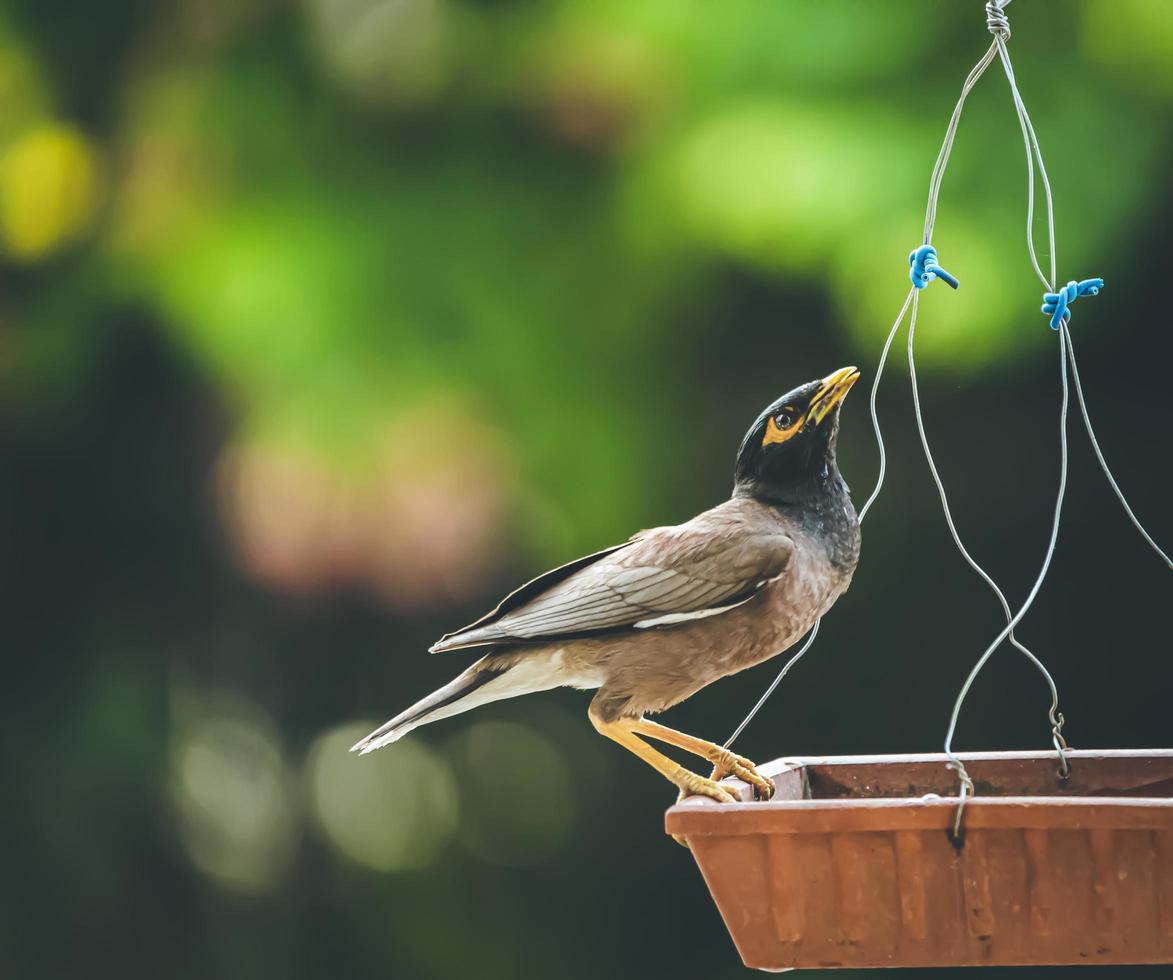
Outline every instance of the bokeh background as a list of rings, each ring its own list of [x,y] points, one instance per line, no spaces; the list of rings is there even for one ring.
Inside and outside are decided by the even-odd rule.
[[[0,977],[569,978],[743,975],[692,859],[661,832],[672,788],[588,727],[584,694],[554,691],[441,723],[361,761],[344,751],[357,736],[449,678],[467,658],[427,656],[426,645],[540,570],[653,525],[681,521],[728,494],[734,447],[759,408],[793,385],[855,362],[868,378],[908,284],[906,254],[918,243],[929,170],[962,77],[989,41],[980,3],[837,0],[129,0],[119,3],[2,0],[0,11],[0,473],[4,613],[0,717]],[[1075,306],[1073,328],[1093,413],[1119,480],[1158,539],[1169,545],[1169,270],[1173,8],[1166,0],[1022,1],[1010,8],[1014,56],[1057,191],[1061,280],[1102,274],[1109,287]],[[1056,345],[1024,254],[1025,159],[1006,84],[995,67],[971,97],[942,197],[936,244],[963,288],[926,290],[918,341],[929,426],[964,536],[1018,602],[1039,568],[1058,473]],[[890,480],[867,525],[861,570],[810,655],[742,737],[748,756],[937,750],[956,688],[999,624],[997,605],[953,552],[915,439],[899,343],[880,400],[890,451]],[[1056,567],[1021,633],[1055,671],[1075,746],[1170,746],[1168,573],[1125,521],[1073,419],[1071,482]],[[1022,659],[1005,649],[978,682],[958,733],[961,748],[1045,747],[1045,689]],[[668,716],[685,730],[723,739],[773,675],[763,667],[709,689]],[[859,499],[873,483],[877,456],[859,391],[845,408],[841,464]]]

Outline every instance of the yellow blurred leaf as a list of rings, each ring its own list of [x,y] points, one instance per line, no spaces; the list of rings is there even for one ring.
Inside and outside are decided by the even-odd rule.
[[[76,238],[87,228],[95,210],[99,184],[95,152],[84,136],[74,128],[63,124],[49,124],[34,129],[13,143],[0,158],[0,223],[6,250],[14,258],[28,262],[38,261]]]

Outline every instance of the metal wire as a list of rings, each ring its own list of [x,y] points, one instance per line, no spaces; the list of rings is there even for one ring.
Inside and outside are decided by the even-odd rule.
[[[858,519],[861,525],[869,510],[880,494],[885,479],[887,455],[879,421],[877,407],[877,398],[882,375],[891,346],[910,306],[918,292],[914,286],[910,291],[887,337],[883,347],[869,396],[869,409],[873,430],[876,440],[879,459],[877,479],[874,488],[859,512]]]
[[[1053,677],[1038,657],[1016,638],[1015,629],[1034,602],[1050,568],[1056,546],[1068,476],[1067,418],[1069,402],[1068,363],[1086,430],[1099,464],[1127,515],[1147,544],[1173,569],[1173,563],[1139,521],[1110,470],[1094,432],[1082,388],[1068,325],[1063,323],[1060,333],[1060,371],[1062,395],[1060,413],[1060,473],[1051,533],[1040,571],[1025,601],[1014,615],[1000,587],[967,550],[953,520],[944,485],[934,460],[925,429],[915,367],[914,342],[919,301],[918,290],[911,289],[884,343],[870,393],[869,408],[879,456],[877,482],[858,514],[860,524],[880,494],[885,479],[887,458],[877,411],[878,390],[890,349],[911,305],[907,349],[915,417],[922,448],[940,498],[948,529],[961,556],[996,595],[1008,623],[975,663],[955,700],[945,741],[945,753],[959,778],[959,802],[953,829],[955,840],[960,838],[961,822],[967,798],[974,794],[973,780],[951,747],[961,710],[977,676],[1001,643],[1008,639],[1041,673],[1052,696],[1048,714],[1062,779],[1071,771],[1065,752],[1068,747],[1062,732],[1065,721],[1058,707],[1058,692]],[[1052,191],[1033,124],[1020,93],[1006,43],[1012,33],[1004,10],[1012,0],[991,0],[985,4],[988,30],[995,36],[992,44],[966,77],[931,174],[924,229],[924,243],[929,245],[935,226],[940,190],[951,154],[966,98],[996,56],[1000,59],[1009,84],[1026,151],[1028,187],[1026,238],[1031,266],[1046,289],[1054,292],[1057,266]],[[726,749],[738,738],[792,668],[813,645],[821,620],[815,622],[802,647],[785,665],[726,742]],[[1043,272],[1033,239],[1036,164],[1043,189],[1046,210],[1050,276]]]
[[[914,346],[918,301],[914,299],[908,339],[908,354],[915,415],[922,445],[931,474],[937,487],[947,525],[957,550],[997,597],[1007,621],[1007,626],[998,640],[982,657],[959,697],[944,749],[960,779],[960,798],[955,833],[960,831],[960,819],[966,797],[973,793],[973,784],[964,766],[952,751],[951,745],[957,716],[973,681],[995,648],[1006,638],[1041,672],[1051,694],[1051,704],[1048,715],[1052,731],[1052,742],[1059,757],[1061,774],[1067,776],[1069,767],[1065,752],[1067,744],[1062,734],[1064,719],[1058,708],[1058,692],[1053,677],[1037,656],[1018,640],[1014,629],[1033,600],[1033,595],[1016,616],[1012,615],[1008,600],[994,580],[966,549],[953,520],[944,486],[934,461],[925,430],[916,377]],[[996,56],[1000,57],[1008,72],[1028,151],[1037,144],[1025,107],[1017,93],[1005,43],[1011,34],[1004,8],[1009,1],[986,3],[987,25],[995,40],[968,75],[951,118],[930,183],[930,202],[926,211],[925,240],[930,241],[934,229],[939,191],[952,148],[966,97]],[[1064,406],[1063,444],[1059,490],[1054,525],[1057,532],[1067,475],[1065,413]],[[1055,261],[1053,223],[1050,186],[1045,170],[1041,170],[1048,206],[1048,226],[1051,243],[1051,261]],[[1032,157],[1027,156],[1031,167],[1028,179],[1028,239],[1033,220],[1034,178]],[[1031,240],[1029,249],[1034,267],[1044,281]],[[1052,545],[1044,562],[1043,571],[1037,583],[1039,588],[1049,566]]]
[[[945,751],[960,780],[959,804],[954,824],[954,838],[958,839],[966,800],[973,792],[973,783],[960,759],[952,752],[952,743],[961,709],[975,679],[998,645],[1008,637],[1014,642],[1014,628],[1034,602],[1051,564],[1057,539],[1068,472],[1067,415],[1069,401],[1068,370],[1069,365],[1086,431],[1100,466],[1129,518],[1147,543],[1172,568],[1168,555],[1160,549],[1136,516],[1110,470],[1095,435],[1079,378],[1074,349],[1067,323],[1063,321],[1060,332],[1060,373],[1062,389],[1060,416],[1060,480],[1050,538],[1040,573],[1023,605],[973,667],[955,702],[945,742]],[[1034,271],[1048,292],[1054,292],[1057,276],[1053,197],[1036,132],[1019,90],[1006,42],[1011,32],[1003,9],[1011,0],[993,0],[986,4],[987,26],[994,35],[994,44],[1008,82],[1023,138],[1027,164],[1028,194],[1026,232],[1028,254]],[[1034,244],[1035,172],[1036,165],[1043,189],[1046,210],[1049,259],[1049,276],[1042,271]],[[1051,720],[1053,741],[1061,763],[1060,775],[1064,777],[1070,772],[1064,752],[1066,744],[1061,733],[1064,718],[1057,708],[1057,694],[1053,683],[1042,665],[1036,661],[1052,688]],[[916,308],[914,304],[909,343],[910,367],[912,356],[912,334],[915,329]],[[929,447],[924,440],[918,404],[917,419],[926,453]]]
[[[1136,516],[1114,477],[1107,463],[1095,434],[1085,400],[1076,362],[1074,348],[1065,322],[1061,328],[1066,337],[1068,347],[1070,364],[1077,400],[1087,433],[1097,459],[1108,481],[1129,519],[1145,541],[1169,568],[1173,569],[1173,562],[1165,551],[1161,549]]]
[[[997,54],[996,43],[992,45],[975,65],[967,77],[948,124],[946,134],[931,174],[924,230],[924,244],[930,243],[936,220],[937,208],[941,184],[953,147],[962,111],[967,97]]]
[[[808,634],[805,642],[802,646],[784,665],[779,673],[746,716],[722,746],[728,750],[773,693],[791,669],[812,646],[817,635],[822,618],[816,620]]]
[[[1056,292],[1057,276],[1057,262],[1055,246],[1054,213],[1051,188],[1036,134],[1018,87],[1008,50],[1004,42],[1005,38],[997,37],[995,41],[1011,91],[1026,146],[1028,170],[1027,242],[1029,255],[1036,274],[1049,292]],[[1092,447],[1103,472],[1129,519],[1145,541],[1165,562],[1167,566],[1173,567],[1168,554],[1161,549],[1137,517],[1119,486],[1107,463],[1095,434],[1079,378],[1074,349],[1068,328],[1065,322],[1061,329],[1065,333],[1070,365],[1082,418]],[[1036,162],[1045,193],[1050,254],[1050,278],[1044,275],[1039,265],[1033,239],[1034,191],[1034,166]],[[1012,0],[1005,0],[998,6],[1005,7]],[[1009,37],[1008,26],[1005,37]],[[991,4],[987,4],[987,14]]]
[[[1059,528],[1068,472],[1067,429],[1066,424],[1068,400],[1067,363],[1067,340],[1065,336],[1060,342],[1060,362],[1062,397],[1060,428],[1060,476],[1051,536],[1041,569],[1033,587],[1017,614],[1011,616],[1005,598],[989,578],[962,548],[948,513],[943,490],[925,438],[914,375],[914,402],[922,443],[941,496],[950,530],[964,557],[997,593],[1008,619],[1007,625],[974,665],[955,701],[944,746],[949,766],[958,773],[960,783],[959,802],[954,824],[954,837],[959,840],[961,823],[967,797],[973,793],[973,783],[961,760],[951,749],[961,709],[975,679],[1002,641],[1008,638],[1041,670],[1052,692],[1052,704],[1048,716],[1052,726],[1052,741],[1060,759],[1060,775],[1065,778],[1070,770],[1065,754],[1066,742],[1062,736],[1063,716],[1058,710],[1057,690],[1049,673],[1035,657],[1014,639],[1014,630],[1032,604],[1049,570]],[[1004,8],[1011,0],[992,0],[986,4],[987,26],[994,38],[991,49],[1000,59],[1009,84],[1025,146],[1028,173],[1027,236],[1028,253],[1033,268],[1046,289],[1053,291],[1056,274],[1054,215],[1051,188],[1034,129],[1017,85],[1006,42],[1011,34]],[[1036,164],[1045,193],[1050,267],[1050,277],[1044,274],[1038,260],[1033,238]],[[909,343],[910,367],[913,371],[912,337],[915,321],[915,308]],[[987,61],[991,52],[987,51],[980,64]]]
[[[1062,383],[1062,394],[1060,412],[1060,478],[1050,536],[1042,565],[1030,592],[1020,608],[985,651],[971,670],[955,702],[945,742],[945,752],[949,759],[949,765],[956,770],[962,785],[954,825],[954,837],[958,838],[968,790],[972,794],[973,784],[962,762],[952,751],[952,743],[962,706],[976,678],[999,645],[1010,635],[1032,605],[1040,590],[1051,565],[1058,536],[1062,506],[1066,488],[1068,469],[1067,415],[1069,399],[1067,376],[1067,345],[1065,336],[1060,338],[1060,363]],[[1059,732],[1055,731],[1056,747],[1063,765],[1062,776],[1068,771]],[[1058,718],[1058,727],[1063,723],[1061,714]],[[1056,710],[1053,704],[1052,713],[1053,721]],[[921,415],[917,409],[918,425]]]
[[[1011,37],[1011,32],[1009,22],[1004,9],[1012,0],[992,0],[985,5],[987,17],[987,27],[990,33],[1000,38],[1004,41]]]
[[[1048,291],[1054,291],[1057,278],[1057,258],[1055,244],[1054,210],[1051,187],[1036,134],[1018,87],[1010,56],[1004,40],[1001,36],[996,35],[994,44],[1002,63],[1010,88],[1025,146],[1027,167],[1028,189],[1026,236],[1029,256],[1036,275]],[[1046,207],[1050,268],[1050,276],[1045,275],[1038,262],[1033,236],[1035,197],[1035,186],[1034,177],[1036,164],[1044,190]]]
[[[997,54],[996,46],[992,44],[967,77],[947,127],[946,134],[931,174],[924,230],[924,243],[929,244],[935,223],[940,188],[952,149],[966,97]],[[916,293],[915,288],[910,291],[900,312],[888,335],[881,354],[870,397],[870,412],[879,454],[879,468],[877,480],[872,492],[859,512],[858,518],[861,523],[881,491],[886,472],[886,451],[879,424],[876,403],[880,380],[892,344]],[[787,662],[759,700],[745,717],[725,744],[727,749],[760,710],[791,668],[810,649],[819,625],[817,621],[802,648]]]
[[[930,448],[924,423],[915,364],[914,347],[917,311],[915,302],[908,338],[908,356],[915,420],[930,473],[937,488],[947,526],[958,550],[964,559],[987,585],[998,599],[1008,623],[1021,617],[1014,618],[1004,594],[995,581],[973,557],[965,546],[956,527],[944,485]],[[1068,747],[1060,732],[1065,721],[1058,709],[1058,691],[1051,674],[1037,656],[1017,639],[1012,626],[1006,635],[1009,640],[1041,673],[1049,688],[1052,699],[1049,715],[1053,728],[1053,741],[1059,755],[1064,776],[1068,770],[1064,750]],[[1062,502],[1062,490],[1066,481],[1066,453],[1064,449],[1061,468],[1059,501]],[[1066,440],[1065,425],[1062,439]]]
[[[877,481],[870,495],[858,513],[858,520],[861,525],[868,511],[879,495],[885,478],[886,470],[886,451],[880,427],[877,410],[877,398],[881,377],[891,346],[917,291],[915,287],[911,289],[886,339],[872,385],[869,400],[870,413],[873,429],[877,442],[879,461]],[[729,749],[767,701],[791,669],[812,646],[821,623],[821,617],[811,629],[804,644],[784,665],[778,674],[724,744],[725,749]]]

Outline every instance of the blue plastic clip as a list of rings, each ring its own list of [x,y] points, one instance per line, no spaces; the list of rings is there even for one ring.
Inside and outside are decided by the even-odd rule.
[[[910,267],[910,279],[915,288],[922,289],[930,282],[937,278],[943,279],[952,289],[958,289],[959,281],[953,276],[937,264],[937,252],[933,246],[926,244],[914,250],[909,257]]]
[[[1058,330],[1061,324],[1069,321],[1071,316],[1069,306],[1078,297],[1088,295],[1096,296],[1105,283],[1100,277],[1077,282],[1071,281],[1056,293],[1045,292],[1042,312],[1051,317],[1050,325],[1053,330]]]

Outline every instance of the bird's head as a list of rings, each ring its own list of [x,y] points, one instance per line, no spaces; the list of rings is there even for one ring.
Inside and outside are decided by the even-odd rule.
[[[811,481],[837,474],[835,453],[841,403],[860,375],[856,367],[844,367],[821,379],[807,383],[789,392],[770,405],[751,426],[739,449],[735,472],[735,491],[772,501],[788,500]]]

